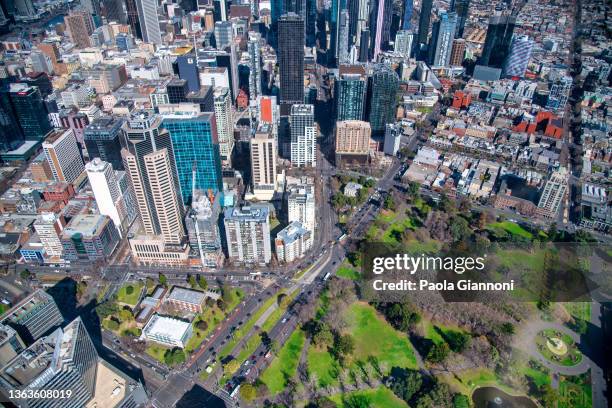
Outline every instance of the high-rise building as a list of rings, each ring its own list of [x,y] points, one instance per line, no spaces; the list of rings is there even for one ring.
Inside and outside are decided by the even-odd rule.
[[[84,140],[89,159],[99,158],[103,161],[110,163],[113,170],[124,170],[121,154],[122,141],[121,130],[123,123],[123,119],[115,116],[103,116],[96,119],[85,128],[84,133]]]
[[[14,8],[12,9],[14,14],[19,16],[28,17],[34,17],[36,14],[36,10],[33,4],[33,0],[14,0]],[[9,3],[10,6],[10,2]]]
[[[49,122],[42,98],[39,88],[20,83],[10,84],[9,92],[12,105],[17,119],[26,140],[42,140],[52,128]]]
[[[386,126],[385,133],[383,149],[385,154],[395,156],[400,148],[401,138],[402,134],[400,126],[396,124],[387,124]]]
[[[288,185],[286,195],[287,205],[288,223],[299,222],[308,230],[314,235],[316,224],[316,207],[314,185],[306,180],[302,180],[306,182],[299,184]]]
[[[280,262],[289,263],[301,258],[305,255],[305,254],[312,246],[313,239],[312,238],[313,233],[305,228],[301,223],[294,221],[277,233],[275,240],[275,247],[278,261]]]
[[[8,86],[0,87],[0,150],[5,151],[10,151],[22,145],[24,140],[23,133],[19,125],[19,121],[12,102],[11,99],[10,89]]]
[[[461,38],[456,38],[453,42],[451,54],[450,58],[450,62],[449,62],[451,66],[461,66],[464,59],[466,48],[466,41]]]
[[[0,367],[4,367],[7,363],[17,356],[21,351],[25,349],[25,345],[16,331],[10,326],[0,323]]]
[[[412,31],[401,30],[396,33],[394,47],[394,51],[406,57],[411,56],[412,52],[415,35]]]
[[[100,214],[79,214],[72,218],[70,222],[62,232],[60,239],[61,239],[64,251],[64,259],[71,261],[80,260],[92,261],[92,262],[109,260],[120,241],[120,235],[112,220],[108,216]]]
[[[100,214],[110,217],[122,237],[127,232],[129,227],[134,220],[135,212],[132,207],[133,201],[133,197],[127,197],[133,193],[127,188],[122,189],[120,182],[125,173],[114,170],[110,163],[103,161],[99,158],[95,158],[86,164],[86,169],[90,185]]]
[[[428,44],[428,38],[430,22],[433,0],[423,0],[421,6],[419,18],[418,32],[417,45],[417,50],[423,44]]]
[[[314,105],[296,104],[291,107],[290,119],[291,133],[291,164],[298,167],[315,167],[316,163],[316,137],[317,129],[314,120]]]
[[[451,57],[452,45],[454,37],[457,19],[456,13],[452,12],[449,13],[443,12],[439,14],[439,19],[433,24],[431,40],[429,48],[430,56],[429,60],[431,65],[437,67],[444,67],[449,65]]]
[[[404,3],[404,10],[402,20],[402,27],[401,25],[402,30],[410,30],[411,28],[411,20],[414,6],[413,4],[413,0],[405,0]]]
[[[173,147],[173,151],[183,202],[187,203],[191,202],[193,188],[215,192],[222,191],[221,162],[220,150],[214,113],[210,112],[199,113],[178,111],[173,113],[163,114],[163,126],[170,134]]]
[[[190,92],[198,92],[200,89],[200,84],[197,60],[194,54],[191,53],[183,55],[177,56],[175,63],[177,68],[178,74],[180,79],[187,81],[187,87]]]
[[[201,190],[196,189],[193,194],[191,207],[185,219],[186,226],[188,233],[190,245],[192,249],[200,259],[202,266],[208,269],[214,269],[222,266],[223,258],[219,226],[220,206],[220,195],[210,195]]]
[[[1,323],[11,327],[16,331],[24,342],[30,343],[35,341],[52,330],[60,326],[64,320],[60,311],[52,296],[43,290],[39,289],[19,302],[3,315]]]
[[[262,65],[260,49],[261,45],[261,34],[256,32],[249,32],[248,37],[248,41],[247,48],[248,46],[249,64],[249,96],[252,101],[262,95]]]
[[[369,109],[369,120],[373,135],[382,134],[385,130],[385,125],[394,122],[396,107],[396,97],[399,87],[399,76],[390,67],[384,64],[377,64],[370,79],[369,94],[370,94]]]
[[[504,75],[512,77],[514,76],[519,77],[523,77],[527,69],[534,43],[528,36],[515,36],[512,42],[509,54],[505,62],[503,70]]]
[[[376,60],[379,53],[382,51],[387,49],[391,34],[390,34],[393,15],[393,4],[392,0],[374,0],[371,12],[370,25],[370,29],[373,35],[373,40],[371,43],[372,50],[371,51],[372,60]]]
[[[61,130],[53,132],[43,143],[42,147],[55,181],[72,183],[83,173],[84,165],[73,129],[67,130]]]
[[[465,27],[469,14],[469,10],[470,0],[456,0],[452,2],[454,6],[450,11],[456,12],[457,16],[457,27],[455,31],[455,38],[462,38],[464,34]]]
[[[501,68],[509,53],[514,29],[516,22],[516,16],[495,15],[490,18],[485,41],[479,63],[481,65],[497,68]]]
[[[340,13],[339,23],[338,46],[338,64],[346,64],[350,62],[349,35],[349,13],[347,9],[342,9]]]
[[[128,24],[130,25],[131,33],[134,36],[140,39],[143,39],[142,29],[141,28],[141,24],[139,18],[138,8],[136,2],[139,0],[125,0],[125,4],[126,8]]]
[[[146,42],[154,44],[161,44],[162,42],[157,6],[158,4],[158,0],[135,0],[138,13],[138,17],[142,34],[142,39]]]
[[[260,125],[250,142],[251,171],[253,186],[253,193],[258,199],[265,200],[271,200],[276,190],[276,165],[277,147],[271,124],[264,123]]]
[[[265,205],[259,205],[255,204],[250,206],[226,208],[224,212],[224,222],[228,255],[231,262],[255,265],[264,265],[270,262],[271,258],[270,228],[269,215],[269,208]]]
[[[30,397],[16,399],[12,400],[21,406],[38,407],[64,406],[68,407],[85,406],[93,397],[95,392],[98,357],[95,347],[80,318],[77,318],[62,329],[59,328],[49,335],[41,338],[5,366],[0,369],[0,384],[6,389],[23,391],[38,389],[61,392],[71,391],[70,399],[45,399]]]
[[[33,50],[30,54],[30,58],[32,65],[33,70],[36,72],[43,72],[50,75],[53,71],[53,64],[50,58],[44,53],[38,50]]]
[[[107,19],[109,22],[114,21],[123,24],[127,23],[127,15],[123,9],[123,0],[102,0]]]
[[[546,105],[546,108],[555,111],[560,111],[564,110],[568,100],[571,90],[573,82],[572,77],[568,76],[564,76],[554,80],[550,85],[550,91]]]
[[[336,123],[335,147],[335,155],[336,165],[340,167],[347,165],[352,162],[362,164],[366,162],[370,148],[371,128],[368,122],[357,120],[349,120],[347,121],[341,121]]]
[[[43,246],[45,253],[48,258],[61,258],[63,252],[63,248],[59,237],[61,232],[65,225],[63,217],[58,217],[53,213],[44,213],[39,215],[34,223],[34,228],[39,237],[40,241]]]
[[[95,27],[91,16],[92,15],[85,11],[72,11],[70,14],[64,17],[65,24],[72,43],[78,48],[86,48],[91,46],[90,36],[93,32]]]
[[[216,126],[222,164],[231,167],[232,156],[234,148],[234,126],[233,109],[231,100],[231,96],[229,88],[223,87],[224,88],[219,87],[214,90],[214,114],[216,122]]]
[[[174,78],[169,81],[166,87],[168,98],[169,104],[176,104],[187,101],[187,95],[189,92],[187,80]]]
[[[304,37],[302,34],[304,30],[304,22],[298,14],[289,13],[282,16],[278,23],[278,56],[280,76],[280,101],[281,105],[301,104],[304,100]]]
[[[553,218],[557,217],[564,201],[568,188],[569,175],[567,171],[563,166],[560,169],[552,173],[545,185],[539,200],[537,212],[544,217]]]
[[[126,147],[122,149],[122,155],[124,162],[124,166],[130,177],[131,183],[138,208],[141,224],[146,234],[151,235],[161,235],[167,244],[181,244],[185,236],[183,225],[184,211],[172,140],[169,132],[162,127],[162,118],[146,111],[132,112],[129,119],[123,126]],[[191,190],[191,171],[194,161],[187,159],[189,168],[189,179],[186,183]]]
[[[233,43],[233,25],[231,21],[218,21],[215,23],[214,32],[215,40],[217,49],[222,50],[229,46]]]
[[[339,70],[340,78],[335,81],[334,89],[336,106],[336,118],[338,121],[349,120],[362,120],[364,116],[366,98],[367,80],[364,69],[359,66],[351,67],[341,66]]]

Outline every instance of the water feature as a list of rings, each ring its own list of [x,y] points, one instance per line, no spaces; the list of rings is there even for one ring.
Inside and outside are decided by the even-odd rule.
[[[525,396],[512,396],[495,387],[480,387],[475,390],[472,395],[472,398],[475,408],[537,408],[537,405],[529,398]]]

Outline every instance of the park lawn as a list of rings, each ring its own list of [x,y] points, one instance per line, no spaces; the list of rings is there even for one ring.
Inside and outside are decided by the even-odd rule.
[[[426,339],[430,340],[435,344],[439,344],[445,341],[444,336],[447,333],[456,332],[467,333],[466,331],[459,328],[455,326],[451,326],[434,323],[429,320],[423,319],[420,324],[422,325],[423,331]]]
[[[316,375],[320,387],[325,387],[337,384],[340,371],[340,367],[337,361],[333,359],[330,353],[325,349],[318,348],[311,344],[308,350],[307,358],[309,374],[312,375]]]
[[[386,223],[390,223],[394,221],[397,215],[396,213],[390,210],[386,210],[384,209],[376,216],[376,221],[378,221]]]
[[[411,239],[405,243],[406,252],[410,254],[431,254],[439,251],[441,246],[441,242],[433,240],[419,241],[415,239]]]
[[[579,376],[560,376],[559,387],[559,400],[556,408],[592,408],[592,393],[590,375],[590,371]]]
[[[159,345],[155,344],[151,344],[145,349],[146,353],[158,361],[164,364],[165,364],[164,357],[165,352],[170,349],[169,348]]]
[[[391,224],[384,233],[381,240],[386,244],[394,245],[402,241],[397,237],[407,229],[415,229],[415,225],[411,218],[407,217],[396,221]]]
[[[520,366],[519,370],[525,378],[530,378],[533,382],[538,388],[544,385],[551,384],[551,380],[549,372],[547,370],[546,372],[532,367],[527,363]],[[542,365],[542,368],[546,369]]]
[[[330,397],[331,400],[336,403],[339,408],[365,407],[374,408],[409,408],[406,402],[399,398],[390,390],[383,386],[381,386],[375,389],[363,390],[342,394],[337,394]]]
[[[336,273],[337,276],[345,279],[354,280],[359,280],[361,276],[361,274],[357,270],[350,266],[344,264],[339,267]]]
[[[281,349],[268,368],[262,374],[261,379],[268,387],[269,391],[274,395],[280,392],[286,387],[287,379],[293,378],[297,372],[297,368],[305,340],[305,335],[303,331],[298,329],[294,331]]]
[[[485,368],[477,368],[460,371],[450,372],[436,375],[438,378],[449,385],[453,391],[467,395],[471,395],[474,390],[479,387],[490,386],[496,387],[511,395],[515,396],[524,395],[524,393],[518,392],[510,387],[502,383],[493,370]]]
[[[529,251],[517,249],[506,249],[497,251],[496,255],[500,262],[501,266],[505,266],[513,270],[518,270],[526,272],[538,272],[543,270],[544,266],[544,259],[545,251],[541,249],[534,249],[533,251]]]
[[[417,368],[415,352],[406,335],[394,329],[380,316],[372,306],[360,302],[352,304],[345,312],[348,327],[346,332],[354,338],[355,348],[353,355],[354,361],[361,360],[365,361],[371,356],[376,358],[380,364],[385,363],[388,368],[394,367],[411,368]]]
[[[286,311],[288,307],[295,299],[299,293],[299,290],[294,290],[288,297],[288,302],[286,302],[287,307],[282,307],[278,306],[268,317],[261,327],[261,331],[269,331],[273,328],[283,315]]]
[[[574,318],[583,320],[587,322],[591,319],[591,302],[567,302],[562,304],[566,311]]]
[[[531,239],[533,238],[533,234],[514,222],[508,221],[503,221],[501,222],[497,222],[488,224],[487,228],[495,232],[495,230],[502,230],[510,234],[522,237],[522,238]]]
[[[117,302],[125,304],[131,306],[136,306],[140,296],[142,290],[143,284],[142,282],[136,282],[132,283],[127,283],[120,288],[117,293]],[[131,286],[133,288],[133,292],[131,294],[127,294],[127,288]]]

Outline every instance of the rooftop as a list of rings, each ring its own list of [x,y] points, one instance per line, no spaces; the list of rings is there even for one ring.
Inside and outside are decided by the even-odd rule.
[[[297,221],[292,221],[288,226],[283,229],[277,234],[276,239],[282,240],[285,245],[291,244],[310,232],[302,226],[304,225]]]
[[[63,230],[62,235],[64,236],[71,237],[76,234],[80,234],[86,237],[92,237],[100,233],[100,232],[106,225],[109,221],[109,218],[100,214],[78,214],[73,218],[68,226]]]
[[[194,304],[198,305],[203,303],[206,297],[206,294],[202,292],[175,286],[170,294],[167,299],[171,301],[176,301]]]
[[[162,316],[156,314],[152,317],[142,331],[146,335],[157,335],[167,337],[180,342],[185,332],[190,328],[191,324],[188,322],[170,317]]]
[[[259,221],[263,221],[268,219],[269,212],[269,208],[264,205],[250,205],[252,206],[234,207],[230,207],[226,209],[224,213],[226,220],[242,221],[248,221],[252,220]]]
[[[2,323],[9,321],[18,323],[23,319],[29,317],[29,315],[43,305],[47,304],[54,301],[52,297],[41,288],[18,303],[3,315]]]

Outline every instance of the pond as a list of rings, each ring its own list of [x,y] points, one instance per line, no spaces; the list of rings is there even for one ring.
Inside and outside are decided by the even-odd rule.
[[[494,387],[482,387],[475,390],[472,395],[472,399],[474,403],[475,408],[537,408],[537,406],[530,398],[523,396],[512,396]]]

